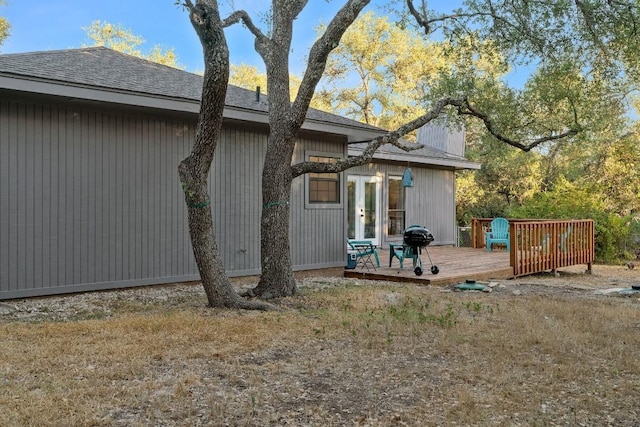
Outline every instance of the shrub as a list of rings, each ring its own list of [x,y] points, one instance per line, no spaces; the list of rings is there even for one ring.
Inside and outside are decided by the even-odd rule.
[[[509,208],[507,213],[508,217],[517,218],[564,219],[593,219],[595,224],[595,257],[597,262],[608,263],[618,262],[628,257],[626,246],[630,231],[630,217],[624,217],[612,212],[608,212],[598,196],[564,179],[560,179],[554,189],[550,191],[539,193],[526,201],[520,206]]]

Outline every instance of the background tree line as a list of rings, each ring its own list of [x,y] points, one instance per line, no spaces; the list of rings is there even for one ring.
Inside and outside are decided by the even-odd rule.
[[[576,63],[567,62],[551,67],[539,68],[518,92],[501,83],[510,70],[506,60],[492,42],[481,42],[472,34],[445,42],[426,41],[414,28],[399,25],[387,17],[367,11],[348,29],[328,61],[326,74],[312,102],[312,106],[387,129],[391,129],[424,112],[424,100],[434,100],[451,91],[464,91],[482,99],[484,108],[502,119],[506,128],[530,130],[536,126],[543,132],[579,118],[581,132],[569,138],[547,142],[527,152],[500,142],[475,120],[453,120],[454,125],[465,126],[467,135],[467,158],[482,164],[482,170],[459,172],[457,178],[457,219],[459,226],[469,225],[471,218],[497,217],[569,219],[592,218],[596,221],[597,260],[609,262],[635,257],[635,236],[640,237],[639,219],[640,205],[640,144],[633,100],[626,95],[637,87],[634,79],[614,85],[597,75],[584,76]],[[230,80],[232,84],[251,89],[258,85],[266,89],[266,75],[253,66],[232,64]],[[293,76],[290,83],[294,96],[300,79]]]
[[[7,19],[1,16],[0,17],[0,45],[3,45],[2,44],[7,37],[9,37],[10,33],[10,25]],[[0,6],[4,6],[6,4],[4,0],[0,0]]]
[[[202,281],[212,306],[256,308],[235,296],[220,261],[210,214],[194,208],[208,205],[208,185],[206,178],[219,138],[227,83],[241,84],[249,77],[251,90],[262,77],[270,101],[269,122],[271,127],[262,182],[264,206],[262,221],[262,276],[252,295],[271,298],[295,293],[296,285],[291,270],[288,241],[289,194],[292,178],[310,172],[339,172],[369,160],[377,148],[388,143],[411,149],[398,141],[422,125],[445,114],[451,126],[466,127],[469,158],[483,163],[483,169],[476,173],[462,172],[458,182],[458,221],[463,225],[473,216],[489,217],[594,218],[597,223],[597,257],[606,261],[622,257],[637,210],[637,126],[632,108],[640,74],[639,50],[640,6],[637,1],[559,0],[552,2],[513,2],[509,0],[466,0],[461,7],[444,13],[428,9],[427,2],[389,0],[393,20],[362,11],[371,1],[348,0],[327,25],[320,27],[309,54],[304,75],[297,77],[290,74],[288,65],[294,22],[307,3],[303,0],[272,0],[264,31],[245,10],[221,10],[216,0],[177,1],[184,7],[203,46],[205,61],[203,96],[198,131],[192,152],[179,166],[188,211],[192,241]],[[296,136],[309,106],[328,110],[388,129],[390,133],[371,142],[364,156],[340,160],[334,164],[290,163]],[[247,66],[230,67],[224,28],[242,23],[267,69],[263,74]],[[522,86],[513,86],[506,78],[512,64],[526,65],[533,71]],[[99,23],[92,39],[103,45],[104,28]]]

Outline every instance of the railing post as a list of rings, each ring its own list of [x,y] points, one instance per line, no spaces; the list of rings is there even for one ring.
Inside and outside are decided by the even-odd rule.
[[[516,269],[519,270],[519,266],[516,265],[516,254],[519,249],[517,241],[518,241],[517,236],[517,228],[514,222],[510,221],[509,224],[510,253],[510,266],[514,268],[514,274],[516,273]]]

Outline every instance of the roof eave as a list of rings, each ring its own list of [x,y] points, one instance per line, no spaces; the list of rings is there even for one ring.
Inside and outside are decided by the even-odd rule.
[[[57,96],[71,100],[84,100],[158,109],[195,113],[199,113],[199,103],[189,99],[171,98],[149,94],[142,94],[90,86],[71,84],[63,82],[29,78],[22,76],[16,76],[0,74],[0,89],[6,89],[21,92]]]
[[[139,107],[198,114],[200,110],[200,102],[194,99],[174,98],[158,95],[130,92],[101,87],[80,85],[63,82],[0,73],[0,88],[14,91],[62,97],[71,100],[85,100]],[[302,130],[334,134],[346,136],[349,142],[367,140],[383,135],[385,131],[316,120],[308,119],[303,123]],[[223,113],[224,118],[264,124],[269,124],[268,112],[248,109],[227,105]]]
[[[387,133],[386,131],[382,130],[369,129],[364,127],[350,126],[343,124],[314,120],[307,118],[303,124],[302,129],[305,130],[332,133],[347,136],[349,142],[359,142],[372,140]]]
[[[373,158],[375,159],[385,161],[408,162],[414,164],[419,164],[431,166],[450,168],[462,170],[463,169],[468,169],[477,170],[481,169],[481,164],[464,159],[455,159],[413,155],[409,151],[405,154],[397,153],[393,153],[375,152]],[[348,153],[349,156],[357,156],[362,154],[363,150],[355,148],[349,148]]]

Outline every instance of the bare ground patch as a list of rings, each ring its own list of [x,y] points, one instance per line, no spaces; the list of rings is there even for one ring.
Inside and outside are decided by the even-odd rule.
[[[179,285],[6,302],[17,310],[0,316],[0,425],[190,426],[195,425],[267,426],[272,425],[411,425],[638,425],[637,397],[640,393],[640,295],[598,294],[597,290],[628,287],[640,281],[640,271],[614,266],[594,266],[594,275],[585,275],[580,268],[564,270],[558,277],[548,274],[494,283],[491,292],[455,292],[449,287],[425,287],[329,277],[303,278],[300,295],[278,301],[284,310],[278,313],[238,312],[208,309],[200,286]]]

